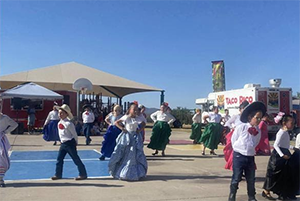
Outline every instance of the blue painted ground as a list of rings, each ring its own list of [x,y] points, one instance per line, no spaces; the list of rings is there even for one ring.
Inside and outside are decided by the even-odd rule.
[[[7,173],[5,177],[6,180],[20,180],[43,179],[48,179],[55,174],[55,168],[56,158],[59,151],[13,151],[10,158],[11,160],[11,166]],[[78,153],[86,168],[89,177],[94,177],[109,176],[108,171],[108,161],[99,161],[100,154],[95,151],[91,150],[79,150]],[[73,178],[78,176],[78,171],[76,166],[73,162],[71,158],[67,155],[65,159],[63,173],[63,178]]]

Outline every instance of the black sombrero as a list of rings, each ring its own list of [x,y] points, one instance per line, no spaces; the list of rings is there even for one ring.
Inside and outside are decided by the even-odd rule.
[[[251,112],[256,111],[260,111],[262,112],[262,116],[264,116],[266,112],[266,106],[261,102],[258,101],[254,102],[250,104],[246,107],[245,108],[242,113],[240,119],[243,123],[247,123],[248,121],[248,117]]]
[[[83,104],[83,109],[89,108],[92,109],[92,106],[89,104],[85,104],[84,106]]]

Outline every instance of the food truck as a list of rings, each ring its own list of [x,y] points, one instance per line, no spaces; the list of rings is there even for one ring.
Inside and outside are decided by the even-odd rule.
[[[257,101],[261,101],[266,105],[267,109],[267,113],[271,115],[276,116],[279,111],[290,114],[292,107],[292,88],[280,88],[281,79],[271,79],[269,82],[271,86],[267,87],[263,87],[259,84],[247,84],[241,89],[232,90],[217,92],[210,93],[207,98],[196,99],[196,104],[202,106],[203,111],[208,111],[208,108],[212,106],[218,106],[221,114],[223,114],[225,109],[228,109],[231,116],[239,113],[239,106],[242,102],[246,100],[250,103]],[[280,126],[273,124],[269,124],[269,133],[275,133],[279,130]]]

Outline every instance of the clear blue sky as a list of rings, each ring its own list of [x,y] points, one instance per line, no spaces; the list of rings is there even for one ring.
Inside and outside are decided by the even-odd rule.
[[[110,73],[166,90],[166,99],[172,107],[181,106],[191,108],[195,107],[194,103],[196,98],[206,97],[208,93],[212,91],[211,60],[225,60],[227,90],[241,88],[247,83],[260,83],[264,86],[268,86],[268,80],[272,78],[283,78],[283,87],[292,87],[294,92],[300,91],[299,40],[299,1],[153,1],[27,1],[0,1],[0,75],[8,74],[71,61],[75,61]],[[159,103],[159,93],[143,93],[135,95],[130,95],[124,100],[137,100],[147,106],[157,107]]]

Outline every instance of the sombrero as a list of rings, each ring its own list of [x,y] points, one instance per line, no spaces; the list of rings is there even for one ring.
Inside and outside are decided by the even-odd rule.
[[[262,112],[262,116],[264,116],[266,112],[266,106],[261,102],[258,101],[254,102],[245,107],[245,108],[242,113],[240,119],[243,123],[247,123],[248,121],[248,116],[249,116],[251,112],[256,111],[260,111]]]
[[[57,109],[60,109],[66,112],[68,116],[67,118],[71,120],[72,118],[73,120],[73,115],[69,106],[65,104],[64,104]]]
[[[92,106],[89,104],[85,104],[84,106],[83,104],[83,109],[90,108],[92,109]]]

